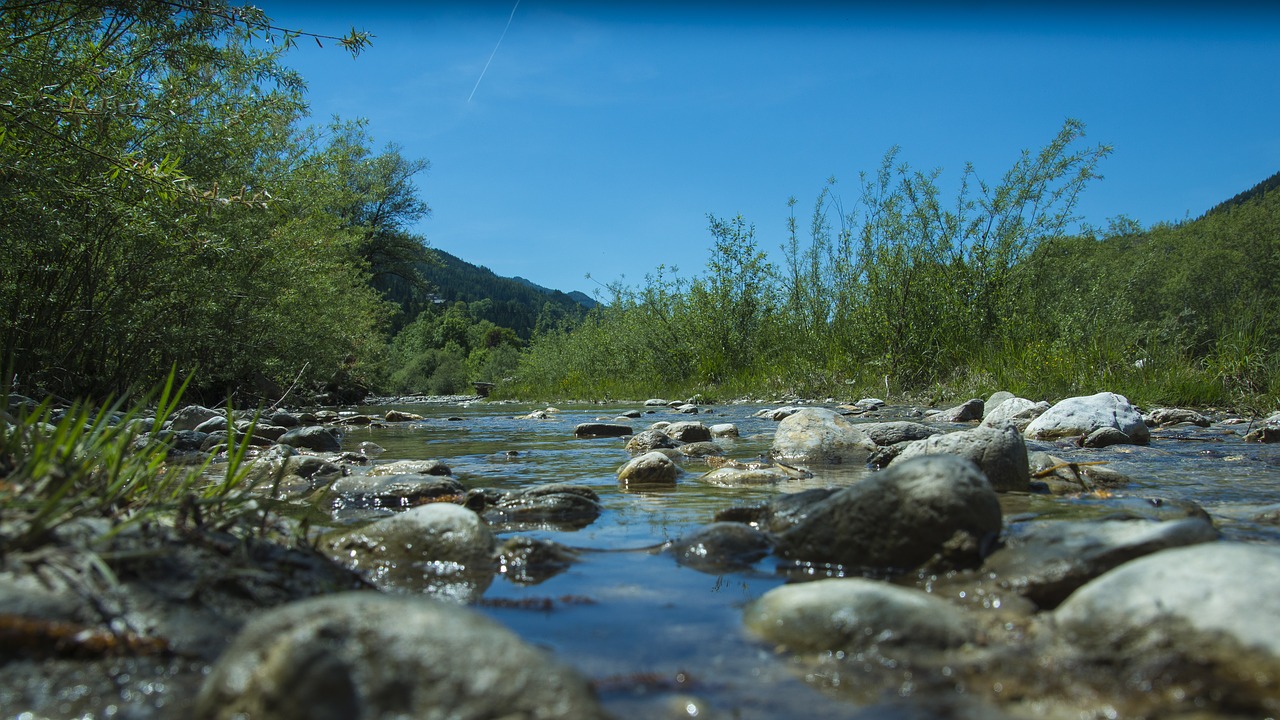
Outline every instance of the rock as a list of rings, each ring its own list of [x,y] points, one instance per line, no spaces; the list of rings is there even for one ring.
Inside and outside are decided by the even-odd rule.
[[[288,412],[278,412],[269,416],[269,421],[274,425],[287,428],[293,428],[302,425],[302,421],[299,416]]]
[[[386,421],[391,422],[401,422],[420,421],[424,419],[423,416],[414,413],[395,410],[388,410],[384,416]]]
[[[1113,427],[1101,427],[1088,434],[1082,442],[1082,447],[1095,449],[1124,444],[1131,444],[1131,439],[1128,435]]]
[[[1280,426],[1267,425],[1263,427],[1257,428],[1247,433],[1242,439],[1246,442],[1273,443],[1280,442]]]
[[[779,423],[770,452],[771,457],[788,462],[816,464],[864,463],[875,445],[859,428],[834,411],[823,408],[805,408],[785,418]]]
[[[802,408],[794,406],[785,406],[785,407],[774,409],[762,409],[753,414],[752,417],[767,419],[776,421],[780,421],[800,411]]]
[[[494,559],[495,539],[491,530],[474,511],[447,503],[432,503],[412,508],[359,529],[340,532],[325,539],[324,546],[334,560],[362,573],[379,589],[423,592],[459,602],[472,602],[489,586],[495,571]]]
[[[940,422],[959,423],[982,419],[985,404],[983,400],[975,398],[967,401],[961,405],[929,414],[927,419],[933,422]]]
[[[1161,427],[1186,423],[1201,427],[1208,427],[1212,424],[1209,418],[1193,410],[1177,408],[1157,408],[1147,415],[1144,420],[1148,426]]]
[[[1208,683],[1213,694],[1231,698],[1232,706],[1247,715],[1259,716],[1258,709],[1265,707],[1270,715],[1280,708],[1274,686],[1280,679],[1280,633],[1273,632],[1280,614],[1280,547],[1216,542],[1162,551],[1122,565],[1079,588],[1053,614],[1056,624],[1073,644],[1099,656],[1117,674],[1131,672],[1125,668],[1158,668],[1162,679],[1181,676],[1198,684]]]
[[[440,460],[403,460],[373,466],[366,474],[372,476],[396,475],[409,474],[441,476],[452,476],[452,469]]]
[[[585,680],[575,671],[529,645],[498,624],[470,610],[425,598],[388,596],[366,593],[346,593],[292,604],[253,619],[214,666],[197,699],[195,716],[200,720],[252,718],[259,720],[354,720],[409,717],[484,720],[496,718],[554,718],[593,720],[606,717]]]
[[[617,472],[618,483],[628,486],[665,485],[671,485],[675,484],[679,470],[676,464],[662,452],[652,451],[634,458],[622,466]]]
[[[890,467],[914,457],[933,454],[948,454],[965,458],[975,463],[982,471],[997,492],[1022,491],[1029,489],[1030,475],[1026,446],[1022,436],[1012,424],[1006,424],[999,427],[980,427],[951,433],[936,435],[908,444],[894,460]]]
[[[911,441],[924,439],[943,432],[923,424],[909,421],[890,421],[884,422],[859,424],[858,426],[876,446],[889,446]]]
[[[1057,607],[1067,596],[1090,580],[1133,559],[1165,549],[1213,541],[1219,536],[1208,518],[1186,518],[1165,522],[1141,520],[1055,521],[1029,523],[1006,541],[1006,546],[991,555],[983,565],[983,573],[995,573],[1001,586],[1012,589],[1045,609]]]
[[[578,551],[550,540],[523,536],[516,536],[505,539],[498,551],[499,570],[509,581],[524,585],[537,584],[557,575],[567,569],[578,560]]]
[[[712,438],[735,438],[739,437],[739,429],[735,424],[729,423],[718,423],[710,426],[709,428]]]
[[[709,441],[713,438],[709,428],[702,423],[694,421],[695,422],[680,422],[672,423],[666,427],[664,431],[668,436],[677,441],[687,443]]]
[[[662,399],[656,398],[647,399],[644,403],[644,407],[665,407],[669,405],[669,401]]]
[[[1025,436],[1036,439],[1049,440],[1066,437],[1088,435],[1101,427],[1112,427],[1126,434],[1135,445],[1149,442],[1150,433],[1138,410],[1131,405],[1125,397],[1111,392],[1101,392],[1094,395],[1068,398],[1056,404],[1029,424],[1025,430]]]
[[[859,651],[900,647],[943,649],[957,647],[976,638],[975,624],[962,609],[921,591],[860,578],[834,578],[786,585],[772,589],[748,606],[743,617],[748,630],[765,640],[793,652]]]
[[[677,413],[684,414],[698,414],[699,410],[698,406],[690,403],[686,403],[672,407],[672,410]]]
[[[720,456],[724,455],[724,449],[713,442],[707,441],[701,442],[692,442],[681,445],[676,449],[679,455],[690,458],[704,458],[712,456]]]
[[[619,415],[619,419],[623,420],[627,420],[638,419],[642,417],[642,413],[637,410],[630,410],[624,412]]]
[[[517,492],[496,493],[491,497],[486,494],[480,505],[485,519],[499,530],[543,528],[561,530],[575,530],[588,526],[597,519],[602,510],[599,495],[588,487],[561,483],[549,483],[523,489]]]
[[[914,569],[939,555],[944,562],[957,565],[974,564],[983,558],[1001,529],[1001,509],[995,492],[979,468],[970,461],[951,455],[930,455],[899,462],[814,504],[797,523],[779,535],[778,553],[789,559],[885,569]]]
[[[789,480],[789,476],[780,470],[771,468],[757,469],[745,469],[729,467],[722,467],[713,470],[699,477],[699,481],[713,485],[724,487],[749,487],[774,485]]]
[[[664,432],[657,429],[648,429],[635,434],[627,441],[626,450],[634,454],[649,452],[653,450],[666,448],[668,449],[677,447],[678,443]]]
[[[353,475],[338,479],[331,487],[332,492],[342,497],[335,502],[335,508],[348,507],[369,507],[402,508],[438,501],[461,503],[466,493],[465,487],[454,478],[416,474],[400,474],[387,476]]]
[[[1017,427],[1022,432],[1030,422],[1048,410],[1051,406],[1046,402],[1035,402],[1022,398],[1012,397],[993,408],[989,408],[984,417],[981,425],[991,427],[1009,423]]]
[[[1013,393],[1006,391],[996,391],[984,401],[983,421],[1000,405],[1007,401],[1016,397]]]
[[[279,438],[279,442],[295,447],[306,448],[323,452],[336,452],[341,449],[342,433],[338,430],[321,426],[309,426],[292,429]]]
[[[690,535],[674,541],[669,548],[678,563],[706,572],[718,572],[748,568],[768,555],[772,547],[772,540],[768,535],[748,525],[734,522],[718,522],[697,529]]]
[[[593,422],[588,422],[575,425],[574,433],[575,437],[582,438],[621,437],[633,434],[633,429],[628,425],[615,423]]]
[[[201,423],[217,417],[225,417],[222,412],[198,405],[190,405],[180,409],[171,415],[169,429],[176,431],[195,430]]]
[[[854,408],[863,411],[873,411],[884,407],[888,404],[884,400],[877,398],[863,398],[854,403]]]

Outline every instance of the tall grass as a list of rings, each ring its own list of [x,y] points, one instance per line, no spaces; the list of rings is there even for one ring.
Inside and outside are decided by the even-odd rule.
[[[158,393],[153,416],[145,400],[128,404],[119,399],[96,408],[87,402],[77,402],[62,410],[56,410],[48,399],[33,409],[19,408],[16,416],[6,413],[0,424],[0,509],[8,530],[0,539],[0,548],[12,550],[29,549],[46,542],[54,529],[78,518],[107,518],[115,530],[138,521],[167,521],[191,509],[224,521],[252,508],[242,490],[248,476],[245,460],[252,431],[237,436],[230,416],[226,470],[218,477],[210,476],[210,459],[192,466],[170,463],[171,444],[161,429],[177,407],[186,383],[176,387],[173,372]]]

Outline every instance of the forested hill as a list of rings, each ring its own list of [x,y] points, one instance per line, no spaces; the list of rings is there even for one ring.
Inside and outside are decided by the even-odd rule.
[[[1280,187],[1280,171],[1249,189],[1215,206],[1206,212],[1205,216],[1225,211],[1231,208],[1262,197]]]
[[[448,303],[463,301],[469,304],[488,299],[491,304],[478,315],[499,326],[510,328],[523,338],[530,337],[539,316],[546,308],[553,316],[576,316],[597,303],[582,292],[567,293],[542,287],[522,278],[500,277],[487,268],[472,264],[439,249],[432,249],[440,262],[421,266],[422,275],[429,282],[438,301]]]

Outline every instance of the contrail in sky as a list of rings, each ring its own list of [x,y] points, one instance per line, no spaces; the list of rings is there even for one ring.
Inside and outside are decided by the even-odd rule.
[[[514,17],[516,10],[519,6],[520,0],[516,0],[506,25],[481,73],[469,97],[467,102],[470,103],[484,76],[508,30]]]

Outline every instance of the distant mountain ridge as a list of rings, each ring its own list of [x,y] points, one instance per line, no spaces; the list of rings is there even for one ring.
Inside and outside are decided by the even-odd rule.
[[[421,274],[432,286],[438,302],[450,303],[461,301],[470,304],[490,300],[491,306],[479,315],[499,325],[515,330],[518,335],[526,339],[531,336],[540,314],[547,313],[556,317],[579,317],[598,303],[585,293],[578,291],[567,293],[538,285],[524,278],[499,276],[488,268],[470,263],[438,248],[430,249],[439,262],[419,266]]]
[[[1247,190],[1240,193],[1208,210],[1202,217],[1206,217],[1213,214],[1226,211],[1232,208],[1253,200],[1261,198],[1280,187],[1280,171]]]

